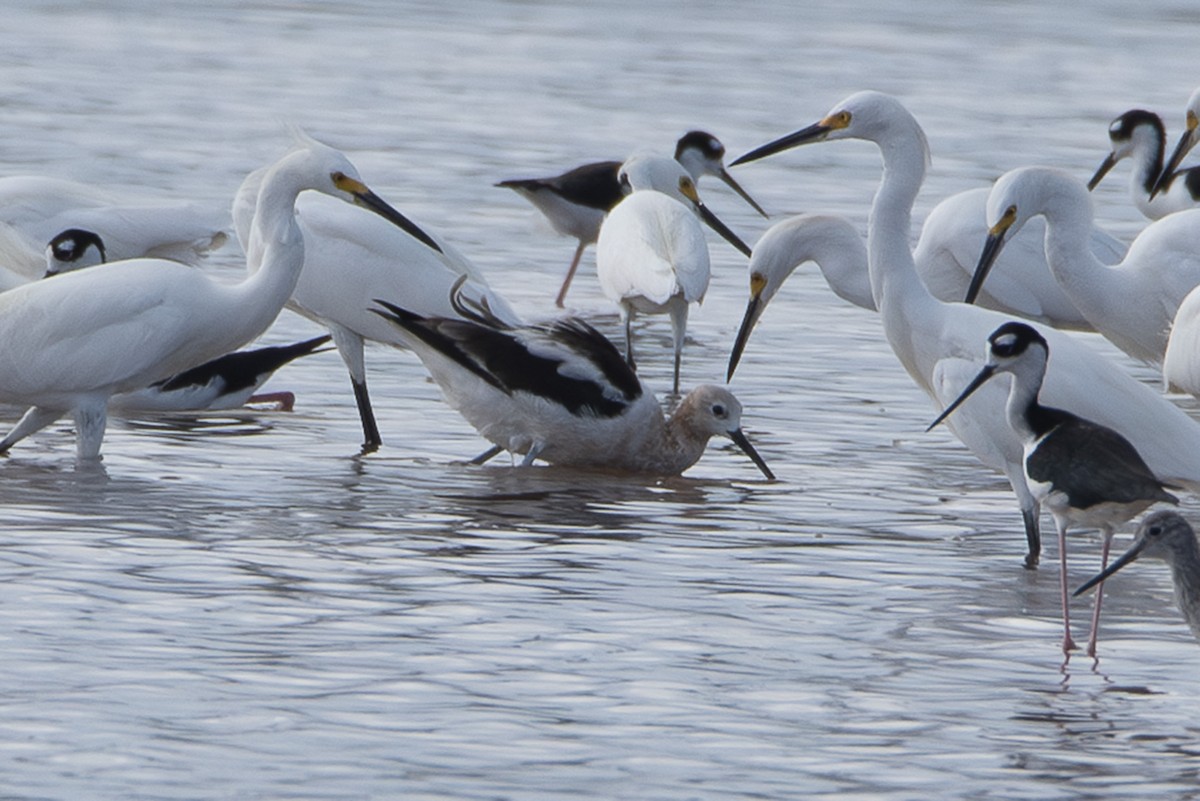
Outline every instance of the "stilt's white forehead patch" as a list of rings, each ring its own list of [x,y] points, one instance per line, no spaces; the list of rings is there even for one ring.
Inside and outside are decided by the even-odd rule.
[[[1011,353],[1017,344],[1017,336],[1014,334],[1005,334],[996,338],[993,342],[992,347],[994,351],[1004,354]]]

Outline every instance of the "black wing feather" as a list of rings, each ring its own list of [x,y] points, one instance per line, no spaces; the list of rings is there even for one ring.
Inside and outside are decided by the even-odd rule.
[[[1166,490],[1167,485],[1155,476],[1132,444],[1118,432],[1062,411],[1043,408],[1045,412],[1057,412],[1062,416],[1060,424],[1050,429],[1038,449],[1029,455],[1026,466],[1029,477],[1037,482],[1052,482],[1055,489],[1065,492],[1073,507],[1083,509],[1105,502],[1130,503],[1147,500],[1177,503],[1178,499]]]
[[[311,353],[332,338],[328,335],[322,335],[305,341],[284,346],[273,346],[231,353],[187,370],[153,385],[165,391],[171,391],[193,386],[204,386],[217,376],[224,378],[226,391],[233,392],[254,386],[262,375],[278,369],[289,362]]]

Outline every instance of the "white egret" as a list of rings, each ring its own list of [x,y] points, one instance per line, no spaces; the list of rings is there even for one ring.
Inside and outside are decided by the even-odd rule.
[[[113,395],[108,404],[109,410],[125,413],[152,412],[182,412],[232,409],[248,403],[273,403],[283,410],[290,410],[295,401],[291,393],[254,394],[281,367],[300,357],[312,354],[332,338],[326,335],[285,346],[269,346],[227,354],[138,390]],[[52,239],[47,248],[47,277],[106,262],[106,249],[101,238],[93,232],[80,229],[68,229]]]
[[[1127,565],[1144,556],[1164,560],[1170,567],[1174,588],[1174,598],[1194,636],[1200,640],[1200,544],[1193,529],[1182,516],[1173,511],[1164,510],[1151,513],[1143,519],[1136,533],[1134,542],[1126,552],[1105,569],[1076,590],[1075,596],[1102,582]]]
[[[1103,535],[1101,570],[1106,569],[1114,527],[1130,519],[1157,502],[1179,503],[1152,472],[1134,446],[1117,431],[1082,418],[1067,410],[1043,406],[1038,399],[1049,359],[1048,342],[1027,323],[1011,322],[1000,325],[989,337],[989,359],[976,376],[930,426],[929,430],[947,418],[972,394],[993,377],[1006,372],[1012,375],[1006,410],[1007,422],[1023,442],[1025,480],[1034,497],[1052,513],[1058,534],[1062,610],[1064,626],[1063,653],[1075,649],[1070,629],[1067,587],[1066,534],[1071,527],[1099,528]],[[1087,649],[1089,656],[1095,656],[1103,589],[1097,591]]]
[[[669,314],[673,334],[674,368],[673,394],[678,394],[681,356],[690,304],[702,302],[711,276],[707,243],[697,215],[748,256],[752,251],[700,202],[692,177],[673,159],[642,154],[633,157],[621,167],[620,178],[631,193],[609,213],[602,225],[597,247],[597,270],[602,290],[609,299],[618,304],[625,327],[627,361],[633,367],[632,322],[634,314]]]
[[[965,295],[978,260],[978,244],[986,233],[984,220],[989,187],[979,187],[954,194],[938,203],[925,219],[913,256],[920,279],[935,297],[948,302],[960,302]],[[1002,277],[1002,283],[986,285],[978,298],[977,305],[1066,329],[1091,330],[1091,325],[1054,278],[1047,265],[1043,243],[1044,229],[1041,219],[1035,221],[1013,240],[1000,257],[1002,261],[996,277]],[[1123,243],[1099,229],[1093,229],[1088,244],[1089,249],[1103,264],[1118,261],[1126,252]]]
[[[909,245],[912,205],[922,184],[928,162],[928,146],[921,126],[896,98],[878,92],[860,92],[848,98],[817,123],[761,147],[734,162],[751,161],[809,142],[853,138],[876,142],[884,159],[883,179],[873,202],[868,235],[869,272],[888,342],[912,378],[942,409],[984,364],[986,336],[1009,317],[993,311],[959,303],[943,303],[931,295],[918,276]],[[1146,459],[1156,475],[1174,484],[1200,488],[1200,426],[1174,405],[1066,333],[1034,325],[1052,348],[1042,399],[1122,432]],[[1022,443],[1005,421],[1006,389],[994,382],[974,394],[947,425],[983,463],[1005,473],[1020,502],[1030,551],[1026,564],[1035,564],[1039,550],[1038,507],[1024,480]]]
[[[363,453],[375,451],[382,442],[367,388],[364,348],[366,340],[402,347],[406,346],[394,327],[368,311],[376,297],[400,298],[420,315],[453,316],[456,312],[450,302],[451,288],[461,276],[469,278],[462,291],[469,299],[484,305],[506,322],[517,323],[519,318],[506,301],[489,287],[482,273],[454,248],[424,227],[406,231],[317,195],[300,196],[296,205],[297,222],[305,238],[304,269],[286,306],[328,329],[348,370],[364,434]],[[248,254],[257,251],[251,236],[252,202],[264,174],[261,170],[250,174],[241,185],[234,203],[233,216],[238,237]],[[256,261],[252,256],[249,267],[254,270]]]
[[[1125,158],[1130,158],[1134,163],[1130,181],[1130,194],[1139,211],[1147,218],[1155,220],[1173,212],[1197,207],[1200,203],[1200,169],[1195,168],[1179,171],[1173,176],[1169,189],[1152,195],[1155,185],[1164,168],[1165,131],[1161,118],[1155,113],[1140,109],[1126,111],[1112,122],[1109,129],[1111,150],[1087,184],[1089,191],[1093,190],[1115,165]]]
[[[45,268],[44,247],[52,237],[69,228],[79,228],[95,232],[105,240],[109,259],[114,261],[140,257],[164,258],[193,264],[226,242],[226,216],[221,210],[190,202],[127,200],[95,187],[78,182],[39,176],[13,176],[0,179],[0,263],[30,279],[40,276]]]
[[[1175,314],[1187,293],[1200,282],[1200,209],[1180,211],[1150,224],[1140,233],[1121,262],[1110,266],[1100,263],[1086,248],[1086,239],[1094,224],[1091,198],[1083,183],[1063,170],[1046,167],[1022,167],[1004,174],[994,185],[989,198],[986,220],[989,227],[974,279],[966,297],[968,303],[993,270],[994,258],[1011,235],[1032,217],[1041,216],[1046,220],[1045,252],[1054,277],[1098,331],[1132,357],[1155,365],[1161,364]]]
[[[851,222],[840,216],[819,214],[802,214],[778,222],[765,232],[754,245],[749,264],[749,301],[731,353],[727,373],[727,381],[731,380],[752,330],[768,304],[794,270],[809,261],[815,262],[835,294],[859,307],[875,311],[867,265],[867,251],[861,235]]]
[[[582,255],[587,246],[596,242],[604,216],[625,196],[618,177],[622,161],[605,161],[585,164],[559,175],[543,178],[504,180],[495,185],[512,189],[532,203],[548,220],[557,233],[577,239],[578,243],[566,276],[555,301],[557,307],[563,307],[566,294],[576,272]],[[675,157],[697,183],[704,174],[716,177],[726,183],[763,217],[769,216],[724,168],[725,147],[716,137],[703,131],[692,130],[676,142]]]
[[[257,270],[236,284],[219,283],[198,270],[171,260],[139,259],[111,263],[29,283],[0,295],[0,400],[31,407],[0,444],[0,452],[70,412],[77,425],[77,453],[81,462],[98,458],[105,430],[107,402],[113,394],[136,390],[227,353],[257,337],[270,325],[292,292],[303,264],[304,240],[295,220],[294,204],[299,193],[312,189],[370,209],[408,230],[418,229],[365,186],[351,163],[342,153],[308,138],[272,166],[261,183],[253,223]]]
[[[740,429],[741,404],[726,388],[710,385],[697,387],[681,401],[668,421],[659,404],[610,341],[583,320],[565,319],[538,326],[509,327],[493,318],[428,318],[381,300],[377,313],[403,331],[443,392],[447,402],[496,447],[524,457],[524,466],[538,459],[554,464],[676,476],[697,462],[711,436],[728,436],[749,456],[768,479],[775,477]]]

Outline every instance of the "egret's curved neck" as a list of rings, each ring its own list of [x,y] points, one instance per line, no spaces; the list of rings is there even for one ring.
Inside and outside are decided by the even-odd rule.
[[[1083,314],[1090,320],[1123,319],[1128,316],[1129,305],[1138,295],[1138,279],[1132,270],[1104,264],[1095,255],[1091,246],[1094,218],[1091,198],[1084,185],[1070,175],[1053,172],[1041,176],[1037,205],[1031,212],[1042,214],[1046,218],[1045,251],[1048,264],[1055,278]]]
[[[290,297],[299,279],[304,260],[304,239],[295,218],[295,203],[299,193],[310,187],[302,168],[303,152],[297,152],[281,160],[265,174],[259,189],[247,249],[247,268],[250,274],[240,287],[243,294],[254,306],[264,308],[280,308]]]
[[[911,376],[928,392],[932,365],[917,363],[925,351],[918,345],[926,333],[918,330],[927,324],[937,326],[941,303],[928,291],[917,272],[910,245],[912,206],[924,180],[929,154],[925,135],[914,118],[904,116],[894,119],[874,140],[880,148],[883,159],[883,175],[873,202],[868,228],[868,260],[872,291],[890,345]]]

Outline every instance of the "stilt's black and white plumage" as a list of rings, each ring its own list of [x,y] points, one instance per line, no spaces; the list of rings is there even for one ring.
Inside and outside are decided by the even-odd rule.
[[[1191,525],[1176,512],[1163,510],[1151,513],[1143,519],[1136,533],[1134,543],[1122,556],[1075,591],[1076,596],[1101,583],[1120,569],[1142,557],[1160,558],[1169,565],[1172,574],[1175,600],[1195,637],[1200,638],[1200,544]]]
[[[1200,168],[1177,169],[1159,192],[1155,193],[1155,188],[1164,170],[1165,140],[1165,129],[1160,116],[1147,110],[1135,109],[1125,112],[1112,122],[1109,129],[1111,151],[1098,168],[1088,183],[1088,189],[1093,190],[1114,166],[1126,157],[1134,161],[1129,193],[1139,210],[1148,219],[1157,220],[1173,212],[1200,206]]]
[[[1178,166],[1200,139],[1200,88],[1196,88],[1190,96],[1185,107],[1185,128],[1172,154],[1167,160],[1160,175],[1151,190],[1151,200],[1161,193],[1168,190],[1176,179]]]
[[[1114,526],[1136,516],[1154,503],[1179,501],[1153,473],[1131,443],[1120,433],[1064,410],[1041,405],[1038,401],[1049,355],[1046,340],[1030,325],[1009,321],[991,333],[988,362],[954,402],[930,425],[931,429],[946,418],[977,389],[998,373],[1011,373],[1012,381],[1006,409],[1008,422],[1024,443],[1024,468],[1029,491],[1054,517],[1058,534],[1064,623],[1064,653],[1076,647],[1071,637],[1067,601],[1065,535],[1071,527],[1098,527],[1103,533],[1102,567],[1106,565]],[[1101,601],[1098,591],[1087,652],[1094,656]]]
[[[557,233],[579,240],[571,263],[555,302],[561,308],[584,251],[588,245],[596,243],[604,216],[623,199],[625,192],[618,177],[622,161],[603,161],[585,164],[558,175],[544,178],[514,179],[499,182],[495,186],[513,189],[535,206],[548,220]],[[724,164],[725,148],[717,138],[703,131],[690,131],[677,141],[674,157],[697,182],[704,175],[711,175],[725,182],[763,217],[769,216],[726,170]]]
[[[774,476],[740,430],[741,403],[724,387],[700,386],[685,397],[669,420],[612,343],[583,320],[565,319],[544,325],[509,327],[478,315],[475,320],[421,317],[383,300],[376,312],[403,330],[452,407],[459,411],[482,435],[498,447],[523,456],[525,466],[538,459],[554,464],[673,475],[683,472],[700,458],[709,439],[716,434],[730,437],[770,479]]]
[[[281,410],[290,412],[296,400],[291,392],[282,392],[257,395],[257,390],[280,368],[297,359],[315,352],[332,339],[328,334],[288,345],[269,346],[230,353],[140,390],[113,396],[109,405],[110,411],[127,412],[166,412],[209,411],[234,409],[249,403],[271,403]]]

